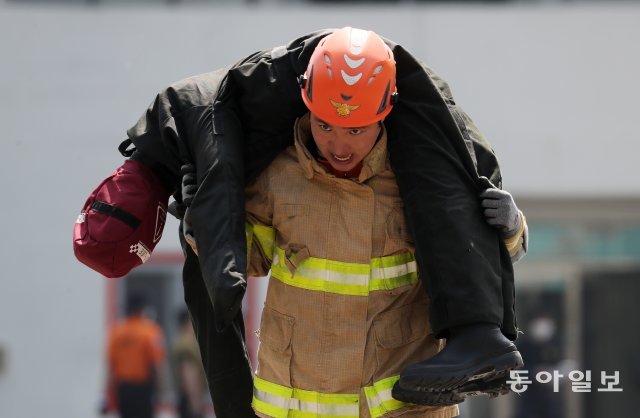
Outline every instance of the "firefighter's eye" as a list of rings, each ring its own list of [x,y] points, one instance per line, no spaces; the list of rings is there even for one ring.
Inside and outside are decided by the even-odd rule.
[[[349,134],[352,135],[358,135],[362,134],[364,130],[360,128],[353,128],[349,130]]]
[[[331,131],[331,127],[329,125],[320,123],[319,125],[318,123],[319,128],[324,131]]]

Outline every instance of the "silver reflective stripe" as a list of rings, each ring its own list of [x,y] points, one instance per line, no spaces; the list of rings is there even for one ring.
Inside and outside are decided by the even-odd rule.
[[[295,270],[295,275],[307,278],[321,280],[339,284],[358,285],[368,287],[370,276],[369,274],[355,274],[338,272],[330,270],[322,270],[302,265]]]
[[[281,248],[275,247],[271,272],[273,277],[291,286],[316,291],[355,296],[367,296],[370,292],[382,290],[389,290],[417,283],[417,264],[412,253],[405,253],[389,256],[373,258],[369,264],[344,262],[310,257],[304,258],[298,263],[290,262]]]
[[[392,397],[392,389],[394,385],[399,379],[399,375],[395,375],[375,382],[370,386],[363,388],[366,396],[369,407],[370,414],[372,418],[379,418],[384,416],[389,412],[395,411],[405,407],[409,404],[397,400]]]
[[[299,399],[295,396],[303,397],[322,398],[324,394],[308,391],[303,391],[295,389],[292,390],[291,398],[281,396],[265,391],[259,389],[254,386],[254,397],[258,400],[273,407],[280,409],[283,413],[289,411],[294,411],[317,414],[323,416],[331,416],[350,417],[357,418],[359,415],[359,403],[356,401],[352,403],[336,402],[338,403],[322,403]],[[273,387],[286,389],[285,387],[264,381],[266,384]],[[329,402],[332,395],[327,396]]]
[[[372,397],[368,397],[368,401],[370,409],[377,408],[384,402],[388,401],[393,399],[392,394],[392,390],[390,387],[389,389],[377,390],[375,391],[376,395]]]
[[[263,391],[258,389],[254,385],[254,395],[258,400],[285,410],[289,408],[290,399],[286,398]]]
[[[349,416],[358,417],[359,413],[359,408],[358,404],[331,404],[315,403],[292,398],[290,403],[289,410],[293,410],[303,412],[321,414],[319,415],[340,416]]]
[[[384,279],[391,279],[405,275],[411,273],[417,273],[417,265],[416,261],[410,261],[410,262],[403,264],[395,266],[380,268],[373,268],[371,272],[371,277],[375,278]]]

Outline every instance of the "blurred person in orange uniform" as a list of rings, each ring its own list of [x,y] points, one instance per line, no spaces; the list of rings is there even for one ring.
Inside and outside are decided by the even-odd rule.
[[[165,358],[164,334],[161,328],[154,322],[146,318],[142,314],[147,302],[141,294],[133,294],[127,300],[126,317],[114,325],[110,331],[107,349],[109,376],[109,380],[115,389],[117,408],[121,418],[152,418],[154,414],[154,397],[159,381],[160,371]]]
[[[185,308],[179,312],[177,317],[179,330],[172,346],[172,357],[174,368],[174,379],[176,383],[178,418],[201,418],[206,415],[208,390],[206,378],[197,341],[189,313]]]

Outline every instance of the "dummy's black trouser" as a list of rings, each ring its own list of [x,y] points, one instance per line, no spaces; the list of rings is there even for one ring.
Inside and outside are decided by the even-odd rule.
[[[495,167],[482,167],[479,159],[477,168],[470,154],[467,139],[462,134],[449,108],[435,86],[424,72],[415,67],[401,78],[400,66],[404,61],[411,68],[411,59],[407,52],[400,48],[394,51],[398,67],[398,91],[403,84],[413,87],[401,99],[385,122],[389,132],[388,148],[391,162],[405,207],[408,226],[415,243],[418,266],[430,300],[430,320],[435,336],[445,337],[449,328],[479,322],[495,323],[508,338],[517,338],[513,268],[510,256],[497,230],[486,223],[478,196],[485,186],[478,180],[479,174],[491,173]]]
[[[209,387],[217,418],[233,418],[256,417],[251,407],[252,391],[253,387],[251,370],[245,344],[244,322],[242,312],[238,312],[231,325],[221,332],[216,330],[214,312],[200,269],[198,259],[189,245],[185,243],[182,234],[180,234],[185,260],[183,271],[183,282],[185,299],[190,313],[200,350],[204,368],[206,372]]]

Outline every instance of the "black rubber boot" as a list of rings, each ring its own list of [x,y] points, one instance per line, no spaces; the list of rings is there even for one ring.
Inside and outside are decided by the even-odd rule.
[[[467,326],[452,328],[445,349],[430,359],[410,365],[403,370],[392,392],[393,397],[399,400],[424,405],[443,406],[461,402],[468,397],[485,394],[494,397],[509,392],[509,386],[506,382],[510,371],[523,366],[522,358],[515,345],[503,335],[498,326],[491,324],[476,324]]]
[[[469,397],[483,395],[492,398],[509,393],[511,389],[508,376],[497,377],[493,380],[474,380],[462,385],[461,387],[448,391],[439,392],[431,391],[424,391],[403,389],[396,383],[392,390],[392,396],[396,399],[402,401],[420,405],[435,406],[448,406],[461,403]]]

